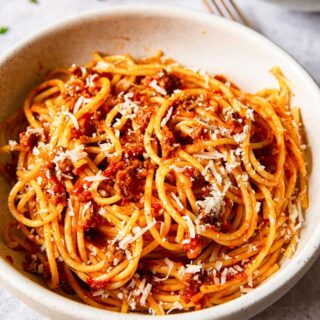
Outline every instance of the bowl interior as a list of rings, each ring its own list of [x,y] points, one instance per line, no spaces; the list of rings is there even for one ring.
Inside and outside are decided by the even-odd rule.
[[[196,14],[185,10],[143,7],[145,8],[114,9],[78,18],[40,34],[14,49],[0,61],[0,122],[21,107],[26,93],[43,78],[47,71],[55,67],[68,65],[74,63],[80,64],[89,61],[94,50],[115,54],[120,53],[129,53],[137,57],[149,55],[160,49],[171,57],[187,66],[195,66],[215,74],[224,74],[243,89],[251,92],[268,87],[277,86],[276,82],[268,71],[274,66],[280,66],[283,72],[291,81],[294,94],[293,103],[301,108],[313,160],[309,167],[310,174],[310,206],[306,215],[306,224],[303,229],[297,253],[290,261],[284,261],[281,270],[273,277],[280,281],[282,277],[287,279],[290,265],[301,266],[311,257],[315,249],[311,249],[310,242],[316,248],[319,243],[315,239],[315,234],[320,227],[318,213],[320,208],[319,195],[320,184],[314,173],[319,172],[320,154],[320,140],[317,135],[320,117],[320,103],[319,90],[302,68],[280,49],[254,32],[234,23],[204,14]],[[0,176],[0,255],[5,258],[9,254],[14,258],[13,267],[27,277],[43,286],[39,279],[23,271],[21,265],[22,253],[9,250],[3,242],[3,229],[10,216],[7,208],[8,182]],[[212,308],[211,316],[219,316],[219,309]]]

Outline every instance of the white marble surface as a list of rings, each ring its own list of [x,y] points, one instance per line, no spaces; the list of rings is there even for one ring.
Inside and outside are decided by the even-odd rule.
[[[9,32],[0,36],[0,54],[25,37],[35,32],[41,27],[55,23],[78,13],[105,8],[114,5],[120,5],[130,3],[145,3],[181,6],[203,11],[207,10],[201,0],[102,0],[39,0],[37,5],[28,0],[0,0],[0,26],[6,26],[10,28]],[[257,0],[236,0],[255,28],[277,43],[291,54],[311,73],[318,83],[320,83],[320,13],[301,13],[289,11]],[[288,319],[293,320],[320,319],[320,279],[318,272],[320,265],[320,259],[318,259],[312,268],[294,288],[273,306],[253,318],[255,320]],[[5,290],[0,287],[0,320],[44,320],[45,318],[26,306]]]

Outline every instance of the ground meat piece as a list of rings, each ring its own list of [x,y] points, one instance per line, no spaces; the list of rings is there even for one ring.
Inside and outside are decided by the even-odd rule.
[[[200,292],[201,281],[193,279],[195,275],[192,273],[186,273],[185,277],[184,275],[184,280],[185,288],[181,290],[180,295],[184,300],[187,303],[189,303],[194,295]]]
[[[143,139],[144,141],[143,135],[140,130],[133,131],[131,130],[125,130],[125,135],[122,139],[123,147],[124,158],[127,159],[134,159],[141,158],[141,157],[145,151],[144,144]]]
[[[164,138],[160,141],[162,153],[162,157],[164,158],[173,156],[175,152],[177,149],[177,143],[174,135],[170,129],[166,126],[165,125],[162,129],[163,136]]]
[[[177,110],[177,113],[180,112],[183,114],[183,110],[186,112],[190,112],[190,110],[194,110],[195,107],[201,107],[201,109],[209,109],[207,108],[213,109],[212,104],[210,100],[210,96],[201,94],[202,95],[190,95],[186,97],[184,95],[180,96],[177,100],[175,100],[173,104],[174,110]]]
[[[78,201],[82,203],[86,203],[90,201],[92,199],[92,195],[90,190],[91,182],[85,181],[79,179],[75,184],[74,188],[71,193],[76,196]]]
[[[202,248],[201,239],[199,235],[196,235],[196,237],[191,239],[190,238],[190,242],[182,245],[182,249],[187,252],[187,255],[189,259],[194,259],[199,256],[200,252],[201,254]]]
[[[198,140],[208,140],[210,139],[210,135],[209,130],[203,127],[197,127],[194,131],[192,135],[192,138]]]
[[[47,199],[54,205],[60,204],[61,203],[65,205],[66,205],[66,194],[65,189],[63,184],[56,179],[49,179],[46,187],[47,189],[46,188]]]
[[[277,161],[277,155],[279,151],[277,147],[270,144],[271,145],[266,146],[263,148],[254,150],[254,154],[257,159],[265,168],[268,172],[273,173],[276,171]]]
[[[194,178],[199,175],[199,171],[196,169],[192,167],[188,168],[190,167],[188,167],[184,169],[184,174],[189,177],[193,177]]]
[[[155,109],[153,106],[145,106],[140,108],[139,108],[136,114],[135,121],[138,125],[139,126],[142,133],[143,135],[150,121],[150,119]]]
[[[98,213],[99,209],[99,208],[94,202],[86,211],[84,216],[83,227],[84,231],[87,231],[91,228],[95,228],[102,224],[102,216]]]
[[[124,201],[133,201],[138,202],[144,193],[145,183],[147,172],[140,161],[134,160],[131,164],[124,169],[119,171],[116,176],[116,181],[115,188],[116,192],[122,196]]]
[[[87,281],[87,285],[91,288],[95,290],[98,290],[103,289],[107,286],[108,282],[109,281],[94,280],[93,278],[89,278]]]
[[[177,117],[181,117],[185,118],[194,119],[196,116],[195,112],[186,110],[181,105],[177,105],[173,112],[173,116],[174,115]]]
[[[173,75],[168,75],[164,70],[162,73],[158,75],[158,78],[156,78],[158,85],[164,89],[168,94],[172,94],[174,90],[180,89],[181,87],[181,83],[180,79]]]
[[[70,176],[72,173],[73,168],[73,164],[71,160],[70,159],[66,159],[63,161],[56,161],[55,164],[56,165],[56,169],[62,173]]]
[[[73,140],[81,138],[82,134],[80,130],[77,130],[77,129],[73,127],[71,130],[70,139]]]
[[[224,219],[222,219],[222,223],[220,231],[223,232],[228,233],[226,232],[230,232],[231,226],[232,226],[230,222],[228,220]]]
[[[149,101],[150,98],[146,95],[145,96],[144,91],[142,92],[137,90],[133,92],[133,97],[130,99],[133,101],[139,105],[139,106],[148,105],[150,104]]]
[[[172,94],[174,90],[180,89],[181,87],[181,82],[179,78],[174,75],[170,74],[169,74],[164,70],[162,71],[156,75],[151,77],[146,77],[140,82],[144,85],[148,85],[153,81],[155,80],[158,86],[159,86],[167,92],[167,94]]]
[[[123,149],[124,153],[126,159],[141,159],[141,157],[145,151],[143,144],[135,144],[129,145],[131,144],[126,144]]]
[[[22,265],[24,271],[32,273],[41,274],[42,274],[44,270],[44,266],[42,264],[40,259],[38,259],[37,255],[36,255],[29,252],[25,255]]]
[[[206,196],[210,193],[211,189],[211,186],[205,180],[203,175],[197,169],[193,168],[187,168],[184,170],[184,174],[189,177],[190,177],[192,185],[192,189],[196,197],[202,197]]]
[[[26,131],[21,133],[20,133],[19,137],[20,141],[19,143],[23,146],[26,151],[32,150],[34,147],[38,145],[38,143],[41,139],[41,135],[37,133],[33,133]]]
[[[211,191],[211,186],[209,185],[205,185],[200,188],[196,186],[198,185],[202,185],[202,180],[202,179],[197,179],[195,185],[195,186],[193,190],[196,196],[205,197],[209,195]],[[203,183],[205,183],[205,181],[203,178]]]
[[[109,265],[113,265],[115,259],[118,259],[118,261],[122,260],[123,256],[123,252],[120,251],[116,249],[116,245],[114,244],[107,244],[106,258],[108,266]]]
[[[122,169],[125,165],[124,161],[122,161],[116,162],[111,160],[108,165],[106,169],[102,172],[102,175],[110,179],[115,178],[115,176],[118,170]]]
[[[182,131],[175,130],[175,137],[178,142],[182,145],[191,144],[193,144],[194,140],[200,140],[198,139],[205,140],[209,140],[210,138],[210,134],[208,129],[204,127],[199,124],[194,124],[192,127],[192,132],[191,130],[190,135],[192,139],[190,139],[190,137]]]
[[[151,207],[153,210],[153,216],[156,217],[161,216],[163,211],[163,208],[161,204],[157,202],[153,202],[151,203]]]
[[[58,179],[56,175],[55,166],[52,162],[46,166],[48,167],[41,170],[42,174],[41,176],[44,178],[42,185],[42,188],[45,190],[48,201],[52,204],[56,206],[56,205],[61,203],[65,205],[67,204],[66,199],[66,190],[64,184],[60,181]]]
[[[243,131],[243,123],[240,123],[238,120],[238,119],[231,118],[227,120],[227,125],[231,132],[231,134],[235,134],[242,133]]]
[[[98,122],[97,117],[97,116],[91,113],[87,113],[81,118],[80,125],[81,129],[81,133],[86,136],[93,136],[91,135],[97,131]]]
[[[77,77],[81,78],[82,77],[82,73],[83,73],[80,67],[81,66],[78,66],[74,64],[75,65],[73,65],[69,68],[69,72]]]

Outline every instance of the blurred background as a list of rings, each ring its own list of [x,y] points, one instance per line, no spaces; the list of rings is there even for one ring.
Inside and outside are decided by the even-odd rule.
[[[253,28],[279,45],[294,57],[306,68],[320,85],[320,0],[233,0]],[[81,13],[90,11],[106,9],[110,6],[132,4],[143,4],[172,6],[172,11],[176,7],[182,7],[205,12],[212,14],[203,0],[58,0],[0,0],[0,55],[24,38],[36,32],[40,29]],[[252,319],[257,320],[286,319],[291,320],[320,319],[320,278],[318,274],[320,267],[320,259],[318,259],[312,268],[295,287],[274,305]],[[22,303],[1,287],[0,282],[0,320],[44,320],[46,319]],[[211,4],[211,9],[215,8]]]

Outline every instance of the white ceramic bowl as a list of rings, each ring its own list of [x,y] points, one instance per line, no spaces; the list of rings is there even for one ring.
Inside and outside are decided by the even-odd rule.
[[[301,236],[299,247],[293,259],[284,262],[280,270],[263,284],[252,292],[225,304],[196,312],[170,315],[161,317],[161,319],[183,320],[200,319],[245,319],[264,309],[277,300],[293,286],[309,268],[318,255],[320,240],[320,220],[318,216],[320,209],[320,184],[314,173],[319,172],[320,154],[319,126],[320,120],[320,97],[319,88],[303,68],[281,49],[254,31],[233,22],[207,14],[173,8],[142,6],[126,6],[80,16],[45,30],[28,39],[11,50],[0,61],[0,121],[21,106],[24,97],[28,90],[41,80],[46,71],[56,66],[87,62],[93,49],[111,53],[131,53],[136,56],[149,55],[157,49],[162,49],[170,56],[187,65],[195,65],[214,73],[222,73],[227,75],[244,89],[251,91],[277,85],[275,81],[268,71],[272,66],[278,65],[291,80],[295,95],[293,103],[301,107],[313,158],[310,181],[310,207],[307,212],[307,222]],[[9,188],[5,180],[0,180],[0,256],[10,255],[14,256],[14,267],[4,258],[0,258],[0,273],[1,285],[12,291],[21,299],[51,319],[89,320],[98,319],[118,320],[123,319],[151,319],[150,315],[125,314],[103,311],[89,306],[48,290],[38,278],[22,271],[21,265],[22,253],[9,251],[4,243],[2,237],[4,225],[9,216],[6,204],[6,198]]]

